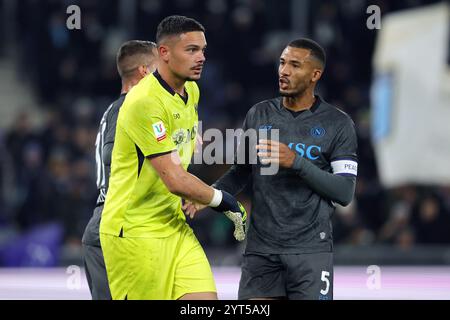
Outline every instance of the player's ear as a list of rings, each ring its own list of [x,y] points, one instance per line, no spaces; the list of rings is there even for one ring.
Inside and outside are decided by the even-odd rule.
[[[168,62],[169,56],[170,56],[170,52],[168,46],[164,45],[160,45],[158,48],[159,58],[166,62]]]
[[[312,82],[316,82],[321,78],[323,71],[320,69],[314,69],[313,73]]]
[[[138,71],[141,77],[142,78],[146,76],[146,75],[150,73],[149,67],[146,65],[142,65],[138,67]]]

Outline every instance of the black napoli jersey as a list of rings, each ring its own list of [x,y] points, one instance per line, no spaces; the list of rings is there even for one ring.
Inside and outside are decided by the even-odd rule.
[[[101,120],[96,140],[96,154],[97,187],[99,191],[99,196],[97,200],[97,205],[102,205],[105,201],[111,168],[112,151],[114,143],[118,113],[124,101],[126,94],[122,94],[119,98],[111,104],[105,112]]]
[[[334,204],[324,193],[315,191],[302,179],[299,170],[280,168],[273,174],[257,160],[255,164],[235,165],[234,171],[240,171],[240,175],[249,174],[252,194],[252,204],[247,235],[246,252],[271,253],[303,253],[332,251],[332,232],[331,217],[335,209]],[[295,115],[283,106],[281,97],[261,102],[252,107],[247,114],[243,130],[253,129],[257,131],[258,138],[279,140],[302,157],[320,169],[331,174],[355,177],[357,173],[357,139],[353,122],[349,116],[316,96],[316,101],[312,107]],[[238,191],[226,174],[215,183],[216,187],[234,193]],[[250,142],[246,152],[255,150],[255,146]]]

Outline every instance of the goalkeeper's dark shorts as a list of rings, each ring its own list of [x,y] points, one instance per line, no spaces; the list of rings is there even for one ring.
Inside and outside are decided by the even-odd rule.
[[[103,205],[102,205],[95,208],[93,216],[89,222],[84,234],[82,242],[83,256],[86,275],[87,280],[91,294],[93,300],[111,300],[111,295],[108,282],[103,253],[100,245],[99,234],[99,227]]]
[[[238,299],[243,300],[255,298],[270,298],[300,300],[333,300],[333,252],[322,252],[320,253],[296,254],[244,254],[241,277],[239,286]]]

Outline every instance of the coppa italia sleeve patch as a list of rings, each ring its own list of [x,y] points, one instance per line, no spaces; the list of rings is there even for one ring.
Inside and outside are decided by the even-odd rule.
[[[153,124],[152,125],[157,141],[160,141],[165,139],[166,137],[166,129],[163,122],[161,121],[160,121]]]
[[[357,172],[358,164],[356,161],[349,159],[340,159],[331,162],[331,166],[334,174],[341,175],[348,175],[357,176]]]

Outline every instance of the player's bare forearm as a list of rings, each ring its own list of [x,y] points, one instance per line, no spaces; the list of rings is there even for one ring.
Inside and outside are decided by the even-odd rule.
[[[193,175],[185,171],[180,173],[179,180],[175,182],[175,187],[172,193],[173,193],[185,199],[199,203],[205,205],[209,204],[213,196],[214,192],[213,188],[204,183],[200,179]]]
[[[172,153],[150,158],[149,160],[170,192],[188,200],[203,204],[209,204],[214,194],[214,189],[206,184],[196,177],[185,170],[181,165],[178,155],[173,152]]]
[[[222,212],[235,224],[234,237],[239,241],[245,240],[245,223],[247,215],[245,209],[234,196],[223,190],[218,190],[205,184],[201,180],[187,172],[182,166],[177,151],[171,153],[149,158],[151,164],[157,172],[164,183],[170,192],[192,202],[190,208],[183,206],[185,213],[193,217],[199,208],[195,206],[197,204],[206,205],[218,212]]]

